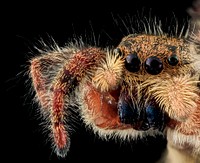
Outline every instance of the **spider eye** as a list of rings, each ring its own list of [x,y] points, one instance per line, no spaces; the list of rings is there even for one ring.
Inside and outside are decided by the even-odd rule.
[[[176,66],[177,65],[179,61],[177,55],[175,54],[173,54],[167,58],[168,63],[172,66]]]
[[[130,54],[126,57],[125,62],[125,66],[128,71],[132,72],[136,72],[140,70],[141,61],[140,61],[139,57],[138,57],[136,52]]]
[[[163,69],[163,64],[161,60],[157,57],[156,56],[152,56],[148,58],[147,58],[144,65],[145,65],[145,69],[149,74],[156,75],[160,73]]]
[[[114,54],[119,56],[123,56],[123,54],[120,48],[116,48],[115,50],[114,48]]]

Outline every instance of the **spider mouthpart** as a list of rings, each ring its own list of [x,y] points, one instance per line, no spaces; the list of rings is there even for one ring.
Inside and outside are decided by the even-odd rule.
[[[133,124],[137,122],[139,118],[140,114],[139,116],[139,110],[136,109],[138,109],[134,104],[134,103],[130,97],[131,96],[124,95],[126,96],[121,97],[119,100],[118,104],[120,121],[125,124]]]
[[[147,58],[144,65],[145,65],[145,69],[148,73],[152,75],[156,75],[160,73],[163,69],[163,64],[161,60],[160,58],[159,60],[159,58],[155,56],[150,56],[152,57]]]
[[[133,128],[137,130],[144,131],[151,129],[156,130],[163,131],[164,128],[166,123],[167,117],[167,116],[160,108],[157,103],[152,102],[152,101],[146,104],[144,104],[144,102],[145,100],[140,101],[139,104],[137,104],[136,99],[131,98],[131,97],[124,93],[122,93],[119,99],[118,106],[118,110],[121,123],[128,124],[132,125]]]
[[[159,131],[163,131],[164,129],[165,124],[167,119],[167,115],[165,115],[165,113],[161,111],[161,109],[156,105],[152,103],[153,104],[150,104],[146,105],[144,113],[143,122],[141,128],[141,130],[148,130],[149,128],[158,129]]]
[[[173,54],[167,58],[168,63],[172,66],[176,66],[178,64],[179,60],[176,54]]]
[[[126,57],[125,62],[125,66],[128,71],[133,72],[138,72],[140,69],[141,62],[136,52],[130,54]]]

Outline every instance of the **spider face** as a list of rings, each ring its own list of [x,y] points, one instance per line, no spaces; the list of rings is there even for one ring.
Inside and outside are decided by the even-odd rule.
[[[176,39],[163,37],[144,35],[136,36],[130,35],[122,40],[122,41],[118,47],[118,50],[124,58],[125,69],[124,72],[126,77],[122,84],[125,83],[124,88],[126,89],[119,95],[118,110],[121,123],[132,124],[136,123],[137,125],[133,125],[134,129],[141,130],[147,130],[151,128],[160,130],[164,129],[169,117],[164,111],[158,100],[155,99],[154,95],[149,92],[150,87],[154,87],[153,84],[148,84],[153,78],[162,81],[163,77],[166,78],[166,77],[171,78],[176,75],[175,73],[181,74],[182,69],[186,69],[187,65],[183,65],[179,60],[183,61],[184,54],[187,50],[187,48],[183,41]]]
[[[162,110],[158,102],[149,94],[147,94],[149,87],[142,83],[147,83],[150,78],[162,78],[162,76],[168,75],[173,76],[175,71],[179,71],[180,67],[179,58],[183,57],[180,50],[185,46],[182,40],[172,39],[164,37],[160,37],[144,35],[136,36],[130,35],[122,40],[120,44],[117,48],[118,54],[120,50],[120,55],[123,55],[124,59],[124,65],[126,77],[124,82],[125,86],[121,86],[127,89],[122,91],[119,97],[118,108],[119,117],[121,122],[127,124],[136,124],[138,125],[133,125],[134,129],[141,130],[147,130],[151,128],[161,130],[163,129],[167,121],[168,117]]]
[[[188,46],[183,39],[172,38],[164,36],[140,35],[137,36],[131,35],[122,39],[122,41],[112,54],[108,54],[98,65],[92,77],[92,84],[87,81],[86,88],[84,83],[84,93],[82,101],[84,101],[83,116],[88,124],[92,124],[94,130],[97,130],[104,134],[111,133],[122,136],[126,135],[124,131],[129,130],[135,133],[139,131],[163,131],[169,121],[169,117],[172,117],[178,120],[184,120],[187,115],[186,112],[180,112],[178,116],[174,117],[174,112],[176,112],[174,106],[178,107],[180,100],[184,110],[186,105],[188,106],[188,102],[183,102],[185,97],[180,97],[190,90],[184,90],[177,88],[177,80],[181,79],[178,87],[181,87],[188,82],[188,86],[196,91],[196,85],[190,85],[188,81],[183,76],[187,74],[191,75],[192,71],[192,67],[188,63],[190,60],[188,53]],[[194,100],[189,96],[189,103],[193,103],[198,95],[194,93]]]

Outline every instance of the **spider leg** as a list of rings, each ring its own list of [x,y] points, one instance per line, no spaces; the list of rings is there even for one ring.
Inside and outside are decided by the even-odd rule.
[[[200,133],[200,120],[199,122],[200,116],[200,105],[199,103],[197,108],[192,115],[190,115],[186,121],[187,122],[183,122],[176,125],[176,130],[179,132],[183,133],[185,135],[199,135]]]
[[[175,131],[186,136],[196,136],[198,137],[200,133],[200,120],[199,122],[200,114],[200,104],[198,101],[198,105],[195,111],[189,116],[185,122],[179,122],[175,120],[171,120],[169,124],[168,125],[169,128],[175,130],[177,130]]]
[[[54,52],[56,53],[50,53],[47,55],[41,55],[40,57],[36,57],[31,60],[30,63],[30,76],[32,79],[33,86],[35,90],[36,94],[37,101],[40,103],[41,107],[45,111],[49,109],[50,101],[50,89],[51,83],[59,69],[59,65],[62,65],[64,60],[66,60],[66,58],[62,53],[58,53]]]
[[[171,119],[169,123],[166,132],[167,130],[167,138],[169,143],[168,144],[174,146],[177,150],[182,149],[180,150],[185,151],[191,155],[195,157],[198,156],[199,158],[200,154],[200,136],[199,138],[200,130],[200,120],[199,122],[200,114],[200,109],[199,92],[198,87],[194,85],[194,89],[196,87],[194,96],[190,99],[195,100],[191,103],[194,108],[186,114],[187,116],[184,120],[180,119],[177,118],[179,116],[183,109],[185,109],[185,110],[189,108],[187,105],[177,112],[177,111],[172,113],[177,117]],[[181,106],[180,104],[182,104],[187,101],[186,99],[190,96],[187,96],[187,98],[183,98],[184,94],[192,95],[192,88],[187,91],[187,85],[184,84],[182,88],[184,88],[184,90],[178,89],[180,91],[176,91],[176,95],[177,95],[175,99],[177,103],[173,103],[174,107],[170,107],[175,110],[175,109],[179,110],[177,109]],[[185,93],[180,97],[184,99],[178,106],[177,104],[180,99],[177,93],[181,93],[181,91],[185,91]],[[175,92],[175,88],[174,90],[173,94]],[[175,84],[179,84],[181,83],[177,83]]]
[[[57,155],[62,156],[60,157],[65,157],[69,148],[69,144],[70,142],[68,134],[68,128],[65,122],[66,120],[65,116],[68,116],[68,111],[67,110],[69,106],[70,105],[74,105],[70,103],[70,98],[73,97],[73,92],[74,94],[75,89],[84,77],[86,77],[87,72],[91,70],[102,57],[105,56],[104,52],[96,48],[89,48],[87,49],[81,50],[75,54],[74,55],[70,60],[65,63],[63,68],[60,71],[56,77],[53,82],[52,88],[52,107],[50,112],[51,122],[51,127],[53,135],[53,139],[56,147]]]
[[[167,131],[167,136],[169,144],[182,151],[185,151],[196,158],[200,159],[200,107],[200,102],[199,98],[197,102],[196,100],[196,105],[195,110],[189,113],[187,119],[184,121],[171,120],[168,126],[169,128]],[[200,41],[200,0],[194,0],[192,5],[187,11],[190,16],[191,16],[189,32],[190,44],[190,52],[193,56],[195,60],[194,61],[193,66],[195,70],[197,76],[199,76],[199,52],[198,48]],[[199,85],[198,88],[199,90]],[[199,92],[198,95],[199,97]]]

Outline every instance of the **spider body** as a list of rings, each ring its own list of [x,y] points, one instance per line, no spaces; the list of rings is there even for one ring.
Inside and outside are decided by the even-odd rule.
[[[103,138],[109,138],[118,137],[122,139],[134,139],[138,137],[142,138],[148,135],[153,135],[162,134],[166,135],[171,146],[175,146],[178,149],[190,149],[192,155],[199,157],[200,149],[200,141],[199,137],[200,125],[199,121],[200,115],[199,82],[200,70],[198,64],[200,60],[199,53],[199,33],[192,33],[188,27],[189,35],[176,37],[164,34],[159,25],[154,28],[154,34],[146,32],[145,34],[130,34],[122,39],[118,46],[113,49],[87,46],[81,42],[79,45],[70,44],[62,49],[58,48],[56,50],[44,52],[30,60],[30,75],[36,95],[36,100],[40,104],[42,112],[48,123],[54,148],[58,156],[65,157],[69,149],[70,143],[69,130],[72,117],[69,110],[77,111],[81,116],[87,127],[91,128],[96,133]],[[194,31],[196,32],[199,27],[197,24]]]
[[[188,62],[190,62],[189,50],[188,45],[183,39],[179,39],[162,35],[158,36],[143,34],[145,35],[130,35],[124,38],[115,50],[106,50],[93,47],[83,48],[72,46],[56,52],[56,51],[35,58],[31,60],[31,69],[30,73],[32,78],[37,97],[49,120],[52,133],[53,139],[58,155],[65,156],[69,146],[70,138],[69,138],[67,118],[70,117],[68,109],[74,105],[78,105],[80,113],[87,126],[91,127],[93,130],[103,137],[119,136],[120,138],[135,137],[147,135],[155,135],[162,132],[168,123],[170,117],[178,121],[183,121],[194,108],[198,97],[198,91],[196,78],[192,74],[194,70]],[[183,89],[175,87],[179,84],[188,87],[188,90]],[[182,94],[187,94],[187,91],[189,95],[181,97]]]

